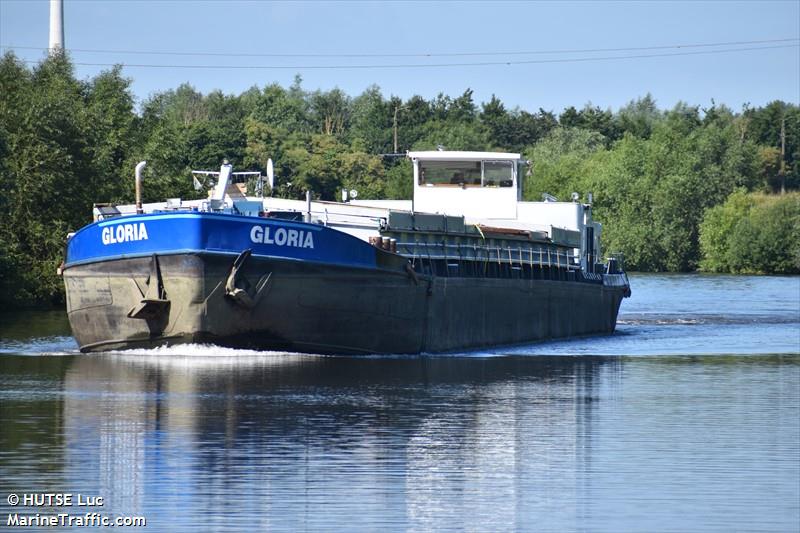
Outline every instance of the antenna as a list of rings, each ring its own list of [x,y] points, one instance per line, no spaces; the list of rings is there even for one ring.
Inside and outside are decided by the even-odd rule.
[[[50,54],[54,54],[59,50],[64,50],[64,35],[63,12],[63,0],[50,0],[50,16],[49,39],[49,44]]]

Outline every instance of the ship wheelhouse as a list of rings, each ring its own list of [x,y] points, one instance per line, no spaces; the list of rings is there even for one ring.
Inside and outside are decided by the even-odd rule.
[[[414,167],[414,185],[413,210],[417,212],[437,212],[474,217],[501,219],[513,219],[517,217],[516,209],[517,203],[521,198],[521,178],[524,174],[525,161],[517,153],[426,151],[407,153]]]

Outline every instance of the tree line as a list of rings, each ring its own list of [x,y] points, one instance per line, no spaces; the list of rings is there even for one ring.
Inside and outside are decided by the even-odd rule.
[[[9,51],[0,59],[0,303],[23,305],[62,301],[63,289],[55,271],[63,256],[66,234],[90,222],[93,203],[131,203],[133,199],[133,167],[146,159],[144,201],[160,201],[167,197],[195,198],[190,169],[215,169],[227,158],[236,168],[265,171],[268,159],[275,161],[276,196],[301,198],[308,189],[316,198],[335,200],[341,188],[358,189],[360,198],[409,198],[411,193],[410,163],[402,157],[385,157],[410,150],[437,149],[519,152],[532,162],[524,183],[524,198],[538,201],[545,192],[567,200],[572,192],[593,193],[595,217],[604,222],[604,249],[624,253],[629,270],[800,273],[800,266],[800,184],[800,107],[781,101],[735,111],[712,101],[706,108],[682,103],[663,111],[649,94],[613,111],[588,104],[561,111],[509,109],[496,96],[478,105],[469,89],[456,98],[441,94],[432,99],[387,97],[374,85],[353,98],[340,90],[308,91],[298,76],[288,89],[277,84],[255,86],[235,96],[216,91],[204,95],[187,84],[149,96],[137,111],[130,84],[117,67],[84,81],[76,79],[70,58],[57,53],[30,68]]]

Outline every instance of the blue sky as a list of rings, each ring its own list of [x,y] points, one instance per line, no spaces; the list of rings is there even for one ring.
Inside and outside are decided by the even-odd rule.
[[[649,92],[663,109],[680,101],[706,107],[714,100],[738,110],[745,102],[757,107],[776,99],[798,103],[800,96],[800,1],[692,2],[332,2],[64,0],[65,45],[75,63],[122,64],[139,103],[152,94],[188,82],[203,92],[219,89],[235,95],[254,85],[262,86],[275,82],[287,87],[299,73],[307,90],[339,88],[354,97],[373,83],[386,95],[435,97],[440,91],[455,98],[470,87],[478,104],[495,94],[510,108],[555,110],[589,103],[613,110]],[[0,46],[11,47],[20,58],[34,62],[42,58],[48,43],[49,4],[48,0],[0,0]],[[109,67],[77,64],[77,77],[88,78]],[[597,58],[688,53],[692,55],[617,59]],[[471,65],[427,67],[396,67],[455,63]],[[196,65],[245,67],[239,68],[184,68]],[[794,41],[716,45],[781,39]],[[179,55],[171,52],[222,54],[201,56]],[[675,48],[702,43],[714,46]],[[497,62],[501,65],[474,65],[481,62]],[[132,65],[168,65],[162,68]]]

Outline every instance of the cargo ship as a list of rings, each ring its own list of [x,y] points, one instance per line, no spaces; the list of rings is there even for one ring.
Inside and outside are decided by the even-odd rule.
[[[414,171],[412,200],[357,200],[357,191],[343,191],[343,202],[280,199],[265,194],[272,182],[271,164],[266,178],[258,173],[237,173],[225,162],[218,172],[197,172],[194,180],[209,179],[209,197],[198,200],[168,199],[159,203],[141,204],[143,162],[136,166],[136,204],[95,206],[93,223],[68,236],[65,261],[60,270],[66,287],[67,312],[75,339],[83,352],[149,347],[183,343],[211,343],[223,346],[333,354],[410,354],[468,350],[557,338],[613,333],[621,300],[630,294],[630,285],[618,257],[601,261],[601,224],[593,220],[591,201],[545,199],[539,202],[521,201],[527,162],[518,153],[422,151],[408,153]],[[257,193],[249,196],[242,179],[256,185]]]

